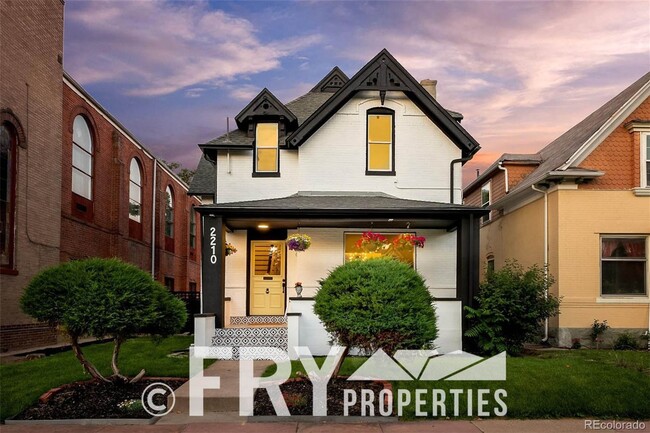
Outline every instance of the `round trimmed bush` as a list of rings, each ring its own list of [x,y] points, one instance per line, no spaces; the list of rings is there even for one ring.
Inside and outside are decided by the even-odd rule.
[[[119,373],[118,360],[121,344],[128,338],[136,334],[147,334],[164,337],[179,331],[187,320],[185,305],[147,273],[133,265],[114,259],[94,258],[64,263],[44,270],[32,279],[21,298],[22,309],[28,314],[40,321],[46,322],[63,330],[69,335],[76,357],[93,377],[106,380],[84,355],[78,342],[80,337],[86,335],[97,337],[112,336],[115,346],[111,365],[116,379],[127,380]]]
[[[401,349],[418,349],[429,348],[437,335],[436,316],[433,307],[433,299],[422,277],[410,266],[395,259],[380,258],[363,261],[359,260],[351,261],[332,270],[326,278],[320,281],[321,287],[316,296],[314,310],[336,342],[349,348],[355,347],[370,353],[381,348],[390,355]]]

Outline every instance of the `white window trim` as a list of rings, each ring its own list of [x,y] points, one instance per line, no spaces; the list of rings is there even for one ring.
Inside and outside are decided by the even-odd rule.
[[[643,300],[648,300],[650,297],[650,236],[642,234],[635,235],[633,234],[606,234],[599,237],[599,294],[595,301],[598,303],[647,303]],[[603,262],[602,253],[602,240],[608,238],[623,238],[634,239],[645,238],[646,251],[645,262],[646,277],[645,280],[645,294],[603,294],[602,290],[603,272],[602,266]]]
[[[640,132],[640,187],[643,188],[650,188],[650,185],[647,184],[647,162],[650,161],[650,155],[647,154],[647,144],[650,137],[650,132]]]

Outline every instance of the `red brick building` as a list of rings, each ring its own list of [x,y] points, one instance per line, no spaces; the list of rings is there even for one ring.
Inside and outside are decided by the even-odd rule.
[[[0,0],[0,182],[0,352],[57,343],[55,331],[22,313],[19,300],[24,288],[35,274],[44,268],[65,261],[90,257],[117,257],[135,264],[174,291],[198,291],[200,286],[200,234],[199,219],[192,208],[201,202],[188,194],[188,187],[165,164],[158,160],[109,113],[63,70],[63,2],[59,0],[18,1]]]
[[[195,215],[194,206],[201,205],[200,200],[187,194],[189,188],[166,165],[158,160],[125,128],[65,72],[63,90],[61,213],[61,238],[60,253],[62,261],[92,257],[117,257],[132,263],[149,272],[159,281],[174,291],[198,291],[200,279],[199,257],[200,253],[199,218]]]

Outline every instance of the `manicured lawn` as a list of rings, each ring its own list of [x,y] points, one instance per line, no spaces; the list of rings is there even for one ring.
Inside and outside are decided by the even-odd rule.
[[[593,417],[614,418],[650,419],[650,352],[638,352],[598,350],[580,350],[576,351],[551,351],[535,356],[527,356],[507,359],[507,380],[503,382],[472,382],[450,381],[420,382],[393,382],[393,394],[397,400],[398,389],[439,389],[447,391],[446,416],[454,417],[453,396],[448,391],[455,388],[465,390],[460,399],[459,418],[476,418],[477,389],[503,389],[508,393],[504,400],[508,408],[507,416],[513,418]],[[364,362],[365,358],[347,358],[340,373],[348,376]],[[473,416],[467,417],[467,389],[473,389]],[[403,419],[415,419],[415,406],[413,402],[403,411]],[[432,398],[430,392],[425,395],[423,410],[432,416]],[[491,412],[495,401],[490,391],[486,408]],[[298,361],[293,364],[294,373],[302,368]],[[414,399],[416,393],[410,392]],[[317,360],[320,366],[323,360]]]
[[[35,402],[43,393],[56,386],[89,378],[70,350],[40,359],[0,365],[0,419],[5,419],[15,415]],[[150,338],[137,338],[129,340],[123,345],[120,356],[120,366],[122,373],[132,376],[144,368],[148,376],[175,377],[189,377],[188,358],[166,357],[171,352],[187,349],[192,342],[192,336],[175,336],[163,340],[157,344]],[[82,350],[104,375],[111,375],[110,365],[113,343],[87,345]]]

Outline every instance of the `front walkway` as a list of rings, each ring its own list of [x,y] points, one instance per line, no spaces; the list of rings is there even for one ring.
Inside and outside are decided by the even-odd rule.
[[[303,433],[451,433],[572,433],[585,431],[584,420],[568,419],[558,420],[491,420],[469,421],[429,421],[386,424],[349,424],[289,422],[283,423],[213,423],[201,421],[191,424],[140,426],[142,425],[104,426],[50,425],[28,426],[0,426],[0,432],[15,433],[135,433],[143,432],[172,433]],[[650,421],[647,421],[645,430],[633,430],[637,432],[650,433]],[[599,432],[621,432],[625,430],[599,430]]]

